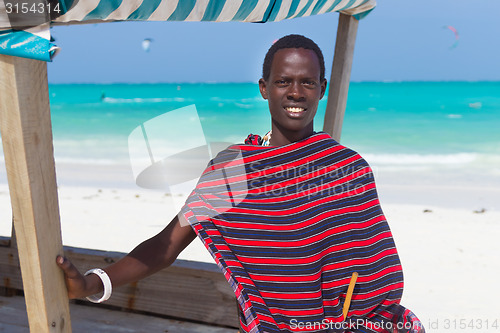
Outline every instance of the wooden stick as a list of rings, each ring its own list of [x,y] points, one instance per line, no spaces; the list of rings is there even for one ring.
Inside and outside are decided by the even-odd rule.
[[[234,292],[215,263],[196,262],[177,259],[171,266],[135,283],[113,289],[113,295],[106,303],[106,305],[174,318],[181,321],[196,321],[218,326],[239,328],[238,311]],[[104,267],[126,255],[125,253],[103,251],[80,248],[64,247],[65,254],[82,272],[95,267]],[[4,287],[14,290],[23,288],[17,253],[11,248],[0,246],[0,289]],[[0,323],[2,320],[2,308],[0,304]],[[0,236],[0,241],[6,238]]]
[[[358,277],[358,273],[354,272],[351,277],[347,292],[345,301],[343,307],[343,314],[344,320],[346,320],[350,305],[354,288],[356,282]]]
[[[323,130],[331,135],[335,140],[340,141],[342,126],[347,100],[355,43],[358,25],[358,20],[351,16],[340,13],[336,41],[334,57],[331,74],[330,81],[327,105],[325,114]]]
[[[30,329],[31,332],[43,333],[54,332],[71,332],[68,297],[62,273],[55,263],[56,255],[63,254],[55,171],[47,77],[47,67],[46,62],[3,55],[0,56],[0,125],[13,212],[15,231]]]

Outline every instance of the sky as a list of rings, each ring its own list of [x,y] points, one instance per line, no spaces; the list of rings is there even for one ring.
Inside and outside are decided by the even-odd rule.
[[[61,50],[48,66],[49,83],[97,83],[218,82],[257,82],[261,75],[263,57],[274,40],[291,33],[302,34],[314,40],[324,52],[327,74],[331,71],[338,19],[338,12],[271,23],[209,22],[123,22],[53,27],[52,34]],[[500,80],[500,65],[498,59],[500,51],[500,0],[378,0],[377,8],[359,23],[351,76],[351,81],[465,81]],[[142,41],[146,38],[152,38],[150,52],[142,50]],[[453,26],[459,34],[458,44],[452,49],[456,35],[445,26]]]

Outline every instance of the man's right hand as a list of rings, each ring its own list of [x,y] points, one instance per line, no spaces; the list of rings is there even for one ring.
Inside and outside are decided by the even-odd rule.
[[[83,297],[88,296],[94,293],[91,289],[85,276],[80,273],[76,267],[72,264],[70,260],[66,258],[61,256],[57,256],[56,261],[57,265],[63,270],[64,274],[65,281],[68,292],[68,296],[70,299],[79,298]],[[90,279],[90,276],[86,277]]]
[[[181,222],[177,215],[161,232],[137,246],[133,251],[115,263],[104,268],[112,283],[113,288],[137,281],[154,273],[170,265],[177,257],[180,252],[197,236],[187,221]],[[57,256],[56,263],[63,271],[69,298],[80,298],[85,297],[103,292],[103,284],[100,278],[96,274],[82,275],[74,265],[66,258],[61,256]]]

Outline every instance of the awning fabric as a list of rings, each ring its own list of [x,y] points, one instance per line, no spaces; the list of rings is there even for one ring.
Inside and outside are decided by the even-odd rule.
[[[51,61],[58,48],[50,40],[50,27],[54,25],[61,25],[118,21],[202,21],[225,22],[229,21],[250,22],[269,22],[333,12],[342,12],[361,19],[375,7],[375,0],[146,0],[35,0],[22,2],[18,0],[0,0],[0,54],[5,54],[47,61]]]

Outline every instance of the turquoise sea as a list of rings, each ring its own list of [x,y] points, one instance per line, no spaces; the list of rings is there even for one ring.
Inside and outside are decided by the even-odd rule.
[[[341,142],[365,156],[369,162],[378,166],[396,168],[455,167],[479,168],[484,172],[497,177],[500,173],[500,82],[353,82],[350,89]],[[158,116],[189,105],[195,105],[207,141],[241,142],[250,133],[264,134],[271,128],[266,101],[261,98],[257,83],[211,83],[179,84],[54,84],[49,85],[56,162],[61,163],[108,165],[129,163],[128,140],[130,133],[142,123]],[[325,97],[320,104],[314,129],[321,130],[326,102]],[[192,135],[189,128],[181,128],[172,140],[181,142]]]

